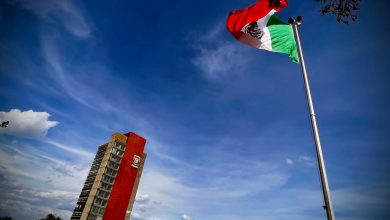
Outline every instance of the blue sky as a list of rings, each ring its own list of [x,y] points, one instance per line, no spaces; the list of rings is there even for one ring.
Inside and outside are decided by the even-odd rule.
[[[301,220],[325,219],[303,84],[299,65],[292,63],[286,55],[252,49],[236,41],[224,27],[228,11],[248,6],[254,2],[249,0],[213,1],[114,1],[108,2],[86,1],[45,1],[12,0],[0,2],[0,120],[10,120],[10,127],[0,130],[0,216],[10,215],[17,219],[36,219],[53,212],[66,219],[70,217],[98,145],[106,142],[112,133],[133,131],[146,138],[148,157],[138,192],[133,216],[133,220],[274,220],[278,219]],[[332,16],[321,16],[319,12],[320,5],[313,1],[292,1],[278,16],[285,20],[291,16],[302,15],[304,19],[300,31],[311,84],[336,217],[341,220],[389,220],[390,195],[388,134],[389,88],[389,53],[388,3],[384,1],[363,1],[358,21],[349,25],[339,25]]]

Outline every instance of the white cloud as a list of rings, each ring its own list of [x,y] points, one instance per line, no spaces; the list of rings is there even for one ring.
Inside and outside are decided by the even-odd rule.
[[[7,134],[16,136],[35,137],[41,137],[46,136],[49,129],[56,126],[60,122],[54,121],[49,121],[50,114],[46,112],[36,112],[32,110],[24,111],[17,109],[13,109],[8,112],[0,112],[0,121],[9,121],[9,126],[6,128],[0,128],[0,134]]]
[[[13,144],[1,143],[3,148],[0,152],[0,173],[14,176],[18,176],[27,179],[38,181],[45,181],[50,179],[50,185],[55,185],[56,190],[74,189],[79,187],[82,181],[84,181],[88,172],[91,160],[86,161],[84,157],[78,162],[70,162],[58,159],[55,157],[40,151],[31,146],[19,143]],[[76,176],[81,179],[75,180]],[[63,184],[65,182],[68,184]]]
[[[192,59],[192,63],[201,70],[205,77],[211,80],[217,80],[227,76],[242,73],[242,70],[245,66],[250,60],[250,56],[247,55],[247,48],[241,45],[236,42],[228,41],[223,39],[224,25],[219,24],[212,28],[208,33],[204,34],[200,38],[198,37],[193,44],[193,48],[199,52],[198,56]]]
[[[88,172],[90,164],[83,160],[73,162],[61,160],[54,156],[38,150],[34,147],[16,142],[11,144],[0,142],[2,147],[0,150],[0,200],[4,201],[0,206],[0,213],[8,212],[16,219],[39,219],[50,213],[55,213],[59,215],[64,219],[69,219],[73,209],[75,206],[75,202],[79,194]],[[20,213],[16,207],[24,207],[24,211]]]
[[[148,203],[150,200],[150,196],[147,194],[143,194],[145,195],[137,195],[135,200],[136,200],[137,203],[142,204]]]
[[[32,1],[26,0],[17,0],[16,3],[18,3],[24,8],[32,12],[38,16],[42,18],[49,23],[54,23],[60,21],[66,30],[76,37],[83,39],[89,38],[92,32],[90,26],[86,20],[83,14],[80,9],[76,7],[72,1],[52,0],[36,0]]]
[[[294,163],[295,162],[291,159],[286,159],[286,163],[289,165],[293,165]]]
[[[315,165],[315,161],[314,158],[307,156],[301,156],[300,155],[299,160],[305,163],[306,165],[311,166]]]
[[[185,167],[185,174],[178,171],[171,173],[167,170],[154,169],[146,168],[141,179],[140,186],[137,199],[134,206],[134,211],[144,218],[154,216],[158,216],[163,219],[171,219],[175,216],[180,216],[184,213],[199,213],[210,212],[211,207],[218,209],[225,209],[230,207],[234,201],[251,197],[261,192],[268,192],[272,189],[277,189],[284,185],[288,177],[276,167],[270,164],[264,163],[257,163],[239,160],[234,163],[217,165],[201,171],[196,167],[189,166]],[[195,184],[187,179],[194,179],[193,175],[198,179],[202,179],[203,184]],[[155,183],[158,179],[158,184]],[[224,200],[224,203],[219,202]]]
[[[88,157],[86,158],[90,159],[94,157],[94,154],[90,152],[83,150],[79,147],[68,146],[64,144],[62,144],[52,140],[45,140],[44,142],[49,144],[58,148],[66,151],[72,153],[85,157]]]
[[[55,80],[62,89],[73,99],[81,104],[97,111],[114,111],[115,109],[109,98],[110,93],[116,92],[109,89],[102,90],[105,88],[110,88],[106,86],[106,81],[112,81],[112,78],[108,79],[109,74],[103,65],[99,64],[93,73],[95,77],[87,77],[90,73],[91,70],[86,71],[87,64],[84,66],[70,66],[62,56],[62,51],[60,47],[61,43],[55,36],[48,34],[42,34],[41,39],[42,49],[43,55],[47,65],[47,72],[48,76]],[[96,66],[87,68],[91,69]]]
[[[132,218],[132,219],[137,220],[145,220],[145,218],[141,217],[140,214],[139,214],[135,212],[134,212],[131,214]]]
[[[313,159],[311,157],[307,156],[300,156],[299,159],[303,161],[310,161]]]
[[[213,48],[202,45],[195,47],[200,52],[199,56],[192,60],[193,64],[199,68],[205,76],[206,78],[214,80],[220,79],[222,77],[233,74],[239,74],[239,67],[242,67],[248,61],[245,55],[245,51],[243,48],[236,44],[225,42],[218,45]]]
[[[183,214],[181,218],[183,220],[191,220],[193,219],[186,214]]]
[[[196,195],[196,190],[181,183],[179,179],[173,176],[168,175],[162,172],[156,171],[147,171],[143,173],[140,185],[139,192],[140,195],[152,195],[147,197],[149,201],[149,208],[154,209],[160,209],[164,207],[171,209],[187,204],[186,198],[190,198]],[[142,204],[138,199],[136,202],[137,205]],[[156,184],[155,180],[158,180],[158,184]]]

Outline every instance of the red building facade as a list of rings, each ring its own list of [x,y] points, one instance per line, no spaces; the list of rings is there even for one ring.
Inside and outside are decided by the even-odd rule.
[[[131,132],[124,134],[114,133],[107,144],[99,146],[98,151],[96,155],[73,213],[71,219],[92,220],[128,220],[130,217],[134,200],[138,186],[146,156],[144,152],[146,141],[143,137]]]

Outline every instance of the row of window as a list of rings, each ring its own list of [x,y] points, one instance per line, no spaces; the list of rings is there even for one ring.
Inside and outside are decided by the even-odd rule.
[[[102,189],[110,192],[112,187],[112,184],[110,184],[102,182],[99,189]]]
[[[89,193],[90,193],[90,189],[86,190],[84,190],[80,193],[80,197],[88,197]]]
[[[117,148],[123,151],[125,149],[125,145],[117,141],[115,141],[113,145],[115,149],[116,148]]]
[[[81,204],[77,204],[75,209],[73,210],[76,211],[82,211],[84,207],[85,206]]]
[[[88,219],[96,219],[97,216],[95,215],[102,216],[104,214],[105,208],[104,206],[104,208],[100,207],[94,205],[91,209],[91,212]]]
[[[114,177],[106,176],[108,175],[103,175],[102,181],[104,181],[106,183],[113,184],[113,183],[115,179]]]
[[[81,216],[82,215],[82,211],[74,211],[71,217],[71,219],[79,219]]]
[[[119,168],[119,163],[109,160],[107,165],[108,167],[113,169],[116,170]]]
[[[104,211],[103,209],[103,213],[98,216],[96,214],[92,214],[92,213],[88,216],[88,220],[95,220],[102,219],[101,216],[103,215]],[[97,208],[97,210],[94,210],[98,212],[93,212],[96,213],[100,212],[102,211],[98,210],[100,208]]]
[[[118,156],[118,155],[111,154],[110,156],[110,160],[115,162],[120,163],[120,162],[122,158],[122,156]]]
[[[95,198],[94,205],[95,206],[100,206],[101,208],[105,208],[105,207],[107,203],[107,199]]]
[[[108,199],[110,192],[104,191],[102,190],[98,190],[97,196],[104,199]]]
[[[123,150],[118,149],[114,147],[113,148],[111,153],[114,155],[122,156],[124,152]]]
[[[105,170],[98,190],[92,207],[91,212],[87,220],[96,220],[98,216],[103,216],[111,190],[116,177],[118,168],[125,150],[125,145],[117,141],[113,142],[113,147]]]
[[[80,197],[77,202],[77,204],[85,204],[87,200],[88,197]]]
[[[104,173],[105,175],[109,175],[110,176],[115,177],[117,173],[117,171],[113,169],[107,167],[105,172]]]

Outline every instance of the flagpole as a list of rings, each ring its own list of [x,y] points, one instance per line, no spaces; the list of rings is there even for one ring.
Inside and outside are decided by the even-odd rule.
[[[298,27],[301,23],[302,16],[298,16],[296,19],[291,18],[287,21],[292,25],[297,44],[298,50],[302,71],[306,92],[308,106],[311,122],[314,139],[316,150],[317,161],[320,175],[323,196],[324,202],[324,206],[323,206],[326,211],[327,217],[328,220],[335,220],[335,218],[331,200],[329,186],[323,156],[317,124],[311,94],[310,89],[309,82],[306,69],[299,35],[298,31]]]

